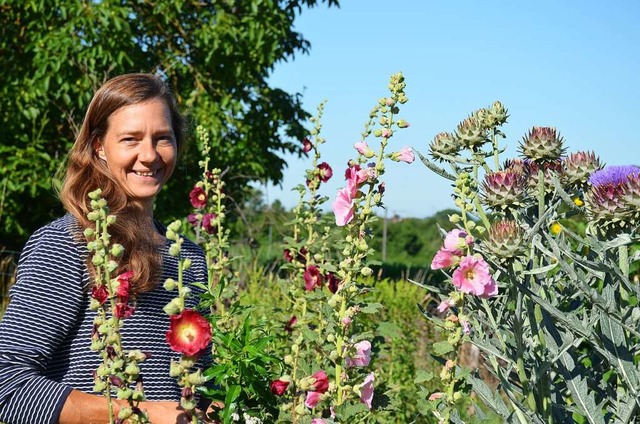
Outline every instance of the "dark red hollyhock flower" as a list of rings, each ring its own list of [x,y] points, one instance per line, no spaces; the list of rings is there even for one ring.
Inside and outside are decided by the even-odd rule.
[[[206,193],[202,187],[195,186],[192,190],[189,195],[191,204],[194,208],[199,209],[205,207],[207,202],[207,197]]]
[[[184,387],[181,392],[181,397],[185,399],[189,400],[193,398],[193,390],[189,387]]]
[[[274,380],[270,385],[270,389],[272,393],[278,396],[282,396],[284,394],[290,383],[291,382],[279,380]]]
[[[320,370],[311,376],[315,379],[315,383],[311,386],[310,390],[321,393],[325,393],[328,389],[329,385],[328,378],[324,370]]]
[[[338,290],[340,281],[339,280],[333,273],[328,273],[327,277],[328,285],[330,292],[335,294]]]
[[[187,219],[188,223],[192,225],[192,226],[196,226],[198,224],[198,220],[197,215],[196,213],[190,213],[192,214],[188,214]]]
[[[210,234],[214,234],[216,231],[216,226],[211,222],[216,219],[216,215],[212,213],[207,213],[203,215],[202,222],[202,227],[206,232]]]
[[[287,262],[292,262],[293,260],[293,256],[290,249],[285,249],[283,253],[284,253],[284,257]]]
[[[92,289],[92,297],[96,300],[102,305],[107,300],[109,295],[106,286],[102,285],[98,286],[93,286]]]
[[[296,316],[292,316],[284,328],[286,332],[291,332],[293,331],[293,327],[297,322],[297,318]]]
[[[113,314],[116,318],[121,319],[128,318],[134,313],[135,309],[127,304],[122,302],[118,302],[120,303],[117,303],[115,308],[113,312]]]
[[[170,316],[170,328],[166,334],[166,339],[171,349],[189,356],[196,356],[201,354],[207,347],[211,340],[211,325],[204,317],[194,310],[185,309],[181,314]]]
[[[120,387],[124,385],[124,383],[122,380],[122,379],[115,375],[110,375],[109,378],[110,382],[113,386]]]
[[[318,267],[313,265],[307,267],[304,273],[305,289],[308,291],[312,291],[317,287],[321,287],[322,283],[322,276]]]
[[[322,162],[317,167],[320,172],[319,174],[320,178],[321,181],[326,183],[332,177],[333,173],[332,169],[328,163],[326,162]]]
[[[306,256],[308,252],[308,250],[304,247],[303,246],[300,250],[297,258],[299,262],[303,263],[301,264],[306,264]]]
[[[134,275],[133,271],[127,271],[117,276],[116,278],[118,282],[118,286],[115,291],[116,295],[124,299],[128,299],[130,292],[130,280]]]
[[[310,140],[308,138],[304,138],[302,142],[303,147],[302,148],[302,149],[304,153],[308,153],[312,148],[312,144]]]

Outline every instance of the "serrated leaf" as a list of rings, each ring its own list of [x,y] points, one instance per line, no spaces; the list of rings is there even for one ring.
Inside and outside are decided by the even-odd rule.
[[[415,384],[419,384],[433,380],[434,374],[421,369],[417,371],[414,381]]]
[[[440,356],[446,355],[446,354],[451,352],[455,350],[452,344],[447,341],[439,341],[441,342],[437,342],[432,345],[432,349],[435,355]]]
[[[509,410],[502,400],[498,393],[488,387],[484,381],[474,376],[471,376],[467,379],[471,382],[473,390],[482,400],[485,405],[489,407],[495,412],[503,418],[507,418],[510,414]]]
[[[381,310],[383,309],[383,305],[379,303],[370,303],[366,305],[362,307],[361,306],[360,312],[367,314],[372,314],[377,313]]]

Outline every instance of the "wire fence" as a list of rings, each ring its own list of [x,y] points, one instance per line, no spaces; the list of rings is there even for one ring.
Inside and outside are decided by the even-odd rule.
[[[9,303],[9,290],[14,283],[16,279],[17,265],[20,252],[9,250],[0,250],[0,319]]]

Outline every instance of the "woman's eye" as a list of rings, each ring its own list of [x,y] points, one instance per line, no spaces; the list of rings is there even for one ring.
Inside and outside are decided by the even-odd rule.
[[[135,142],[135,138],[133,137],[126,137],[120,140],[123,142],[128,143]]]

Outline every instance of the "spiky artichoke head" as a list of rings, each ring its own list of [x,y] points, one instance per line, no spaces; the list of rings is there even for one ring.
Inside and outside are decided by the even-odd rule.
[[[508,208],[520,206],[523,198],[527,182],[526,177],[522,173],[508,169],[494,172],[486,175],[482,184],[482,193],[481,200],[483,204],[495,210],[503,210]]]
[[[592,152],[585,152],[579,151],[568,155],[563,162],[564,167],[563,178],[563,183],[569,187],[584,187],[588,180],[590,175],[599,170],[603,167],[598,157]]]
[[[442,161],[446,159],[446,157],[456,155],[464,146],[454,133],[443,132],[436,135],[430,144],[429,147],[431,155],[434,159]]]
[[[479,146],[487,142],[487,134],[485,128],[476,116],[472,115],[458,124],[456,132],[457,137],[466,147],[471,148]]]
[[[552,178],[555,177],[561,180],[563,173],[563,165],[561,160],[558,159],[553,161],[547,161],[540,163],[529,160],[525,160],[524,163],[528,177],[528,187],[530,191],[537,192],[540,179],[540,170],[542,170],[542,174],[545,193],[553,193],[555,189]]]
[[[533,127],[520,143],[520,148],[521,154],[526,158],[538,162],[558,160],[564,153],[563,140],[557,133],[555,128],[549,127]]]
[[[509,259],[520,256],[524,253],[524,242],[523,244],[524,233],[523,229],[514,221],[510,220],[501,220],[491,224],[488,233],[488,238],[484,241],[484,246],[499,259]]]

